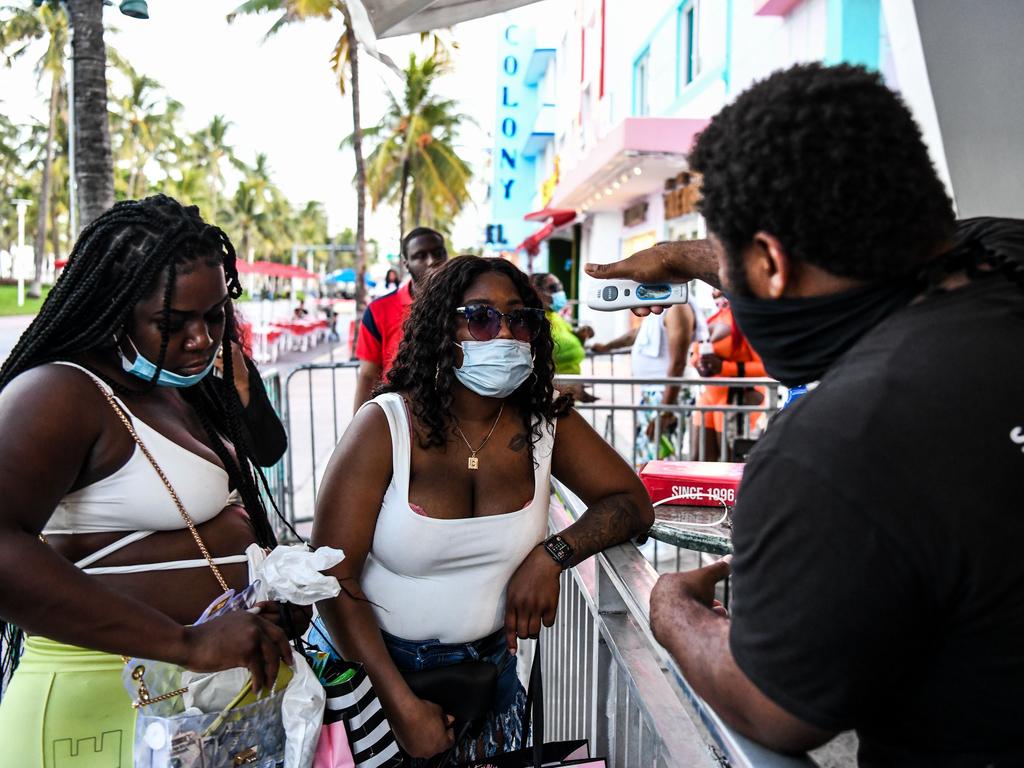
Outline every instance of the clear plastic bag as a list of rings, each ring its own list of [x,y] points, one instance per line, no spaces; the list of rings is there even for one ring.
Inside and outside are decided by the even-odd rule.
[[[139,710],[135,727],[134,768],[234,768],[241,765],[257,768],[275,768],[285,760],[285,734],[281,717],[281,701],[284,693],[279,691],[255,702],[220,713],[203,714],[195,710],[173,713],[174,709],[181,709],[181,698],[158,703]],[[161,712],[163,706],[168,712]]]

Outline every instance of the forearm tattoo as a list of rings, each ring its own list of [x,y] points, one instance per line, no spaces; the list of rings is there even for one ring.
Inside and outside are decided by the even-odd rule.
[[[640,511],[636,503],[626,494],[616,494],[591,505],[582,517],[562,533],[573,547],[574,553],[569,565],[575,565],[600,551],[624,542],[643,532]]]

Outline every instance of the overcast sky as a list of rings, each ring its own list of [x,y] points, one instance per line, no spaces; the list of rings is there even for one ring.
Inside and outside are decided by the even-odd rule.
[[[229,26],[224,18],[241,0],[149,0],[150,20],[140,21],[119,14],[116,5],[106,8],[107,40],[139,70],[161,82],[167,94],[184,104],[184,126],[193,131],[208,123],[215,114],[222,114],[233,123],[227,137],[241,158],[251,164],[257,151],[266,152],[275,181],[295,204],[317,199],[325,204],[332,234],[355,224],[354,164],[350,150],[338,150],[340,140],[352,131],[350,101],[339,96],[328,60],[341,30],[338,22],[309,22],[288,27],[264,43],[262,39],[274,16],[241,17]],[[485,176],[484,164],[495,114],[495,52],[497,20],[491,17],[456,26],[451,35],[458,43],[454,73],[444,79],[443,93],[460,101],[463,112],[473,115],[480,125],[465,127],[462,138],[464,157]],[[0,108],[16,122],[47,117],[44,97],[36,86],[33,67],[42,49],[32,51],[13,69],[0,68]],[[362,124],[374,125],[385,111],[387,89],[402,87],[380,62],[362,57]],[[474,186],[480,216],[472,207],[460,219],[452,236],[456,249],[476,245],[487,212],[482,185]],[[383,252],[395,249],[397,211],[382,207],[368,216],[368,236],[379,238]],[[379,41],[380,48],[403,67],[410,52],[422,50],[417,36]]]

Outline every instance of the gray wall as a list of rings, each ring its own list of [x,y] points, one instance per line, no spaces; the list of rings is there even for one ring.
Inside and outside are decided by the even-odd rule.
[[[1024,216],[1024,0],[914,0],[920,35],[959,215],[963,217],[986,215]]]

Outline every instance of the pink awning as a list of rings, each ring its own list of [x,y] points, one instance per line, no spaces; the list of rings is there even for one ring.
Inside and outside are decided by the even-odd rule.
[[[620,211],[634,201],[661,189],[666,179],[688,169],[686,157],[696,137],[707,125],[710,120],[690,118],[632,117],[625,119],[597,141],[572,169],[564,170],[552,197],[552,205],[563,209]]]

